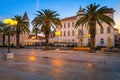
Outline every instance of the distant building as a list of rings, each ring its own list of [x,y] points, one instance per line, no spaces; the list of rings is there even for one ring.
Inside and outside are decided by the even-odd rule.
[[[28,39],[26,40],[24,40],[24,45],[28,46],[31,45],[31,46],[36,44],[36,42],[38,46],[39,45],[44,42],[45,42],[45,37],[43,36],[38,35],[37,38],[37,40],[35,34],[34,33],[30,33]]]
[[[63,42],[76,42],[78,46],[89,46],[90,42],[90,37],[88,29],[84,27],[82,29],[81,25],[82,26],[81,24],[76,30],[75,25],[75,24],[78,19],[79,19],[81,18],[77,15],[82,14],[84,14],[84,10],[80,7],[80,8],[75,16],[73,16],[61,19],[62,27],[63,28],[59,29],[56,30],[61,32],[61,34],[59,38],[60,41]],[[108,40],[109,37],[111,46],[112,47],[116,46],[115,45],[115,32],[114,25],[110,26],[104,22],[102,20],[101,22],[103,26],[103,28],[101,28],[97,23],[97,27],[95,41],[95,46],[107,46]],[[114,13],[115,11],[111,8],[110,7],[107,11],[108,13],[104,15],[106,15],[112,18],[113,20]]]

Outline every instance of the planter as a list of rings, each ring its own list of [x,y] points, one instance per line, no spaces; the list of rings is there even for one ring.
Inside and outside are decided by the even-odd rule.
[[[6,60],[11,59],[15,58],[14,57],[14,55],[11,51],[10,53],[4,53],[4,57]]]

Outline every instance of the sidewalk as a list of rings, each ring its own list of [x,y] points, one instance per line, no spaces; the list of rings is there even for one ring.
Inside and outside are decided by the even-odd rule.
[[[103,63],[105,62],[107,64],[111,64],[111,63],[113,64],[120,63],[120,54],[113,53],[109,53],[98,51],[95,53],[90,53],[86,51],[67,51],[51,50],[45,51],[38,49],[11,49],[11,50],[14,54],[15,57],[19,55],[26,56],[34,55],[34,56],[42,58],[57,59],[62,59],[76,61],[88,62],[99,63]],[[2,53],[8,50],[4,49],[4,50],[0,50],[0,53]],[[2,55],[4,54],[0,54],[0,58],[2,58]]]
[[[4,60],[1,56],[0,59],[0,80],[91,80],[116,80],[120,79],[120,58],[119,54],[118,56],[107,55],[99,52],[95,53],[90,53],[82,51],[81,52],[71,51],[45,51],[37,49],[11,49],[11,52],[13,52],[15,57],[14,58],[13,60]],[[7,49],[3,49],[1,50],[0,51],[0,55],[4,55],[2,54],[7,51]],[[32,57],[32,61],[31,59]],[[92,77],[91,75],[92,73]]]

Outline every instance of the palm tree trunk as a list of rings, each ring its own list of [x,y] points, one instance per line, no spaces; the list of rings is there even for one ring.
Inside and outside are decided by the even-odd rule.
[[[47,23],[46,32],[45,31],[46,35],[45,34],[46,41],[46,49],[49,49],[49,40],[50,28],[50,23]]]
[[[36,29],[36,41],[37,39],[38,31]]]
[[[16,46],[19,47],[19,43],[20,39],[19,41],[20,35],[18,33],[16,36],[17,41],[16,39]]]
[[[37,40],[38,33],[36,29],[36,35],[35,33],[36,39]],[[35,46],[37,46],[37,42],[35,42]]]
[[[94,45],[96,32],[96,25],[95,20],[94,22],[90,24],[90,39],[91,37],[90,42],[90,48],[91,48],[90,52],[94,53],[95,51]]]
[[[46,49],[49,49],[49,33],[47,33],[45,37],[46,39]]]

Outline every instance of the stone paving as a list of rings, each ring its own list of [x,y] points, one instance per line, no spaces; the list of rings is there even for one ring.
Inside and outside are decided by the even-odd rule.
[[[68,51],[45,51],[37,49],[14,49],[10,50],[14,53],[14,59],[12,60],[4,60],[2,57],[3,53],[8,51],[5,49],[1,49],[0,47],[0,80],[120,80],[120,56],[119,54],[115,54],[113,53],[109,55],[104,54],[103,52],[99,52],[95,53],[96,54],[80,51],[82,52]]]

